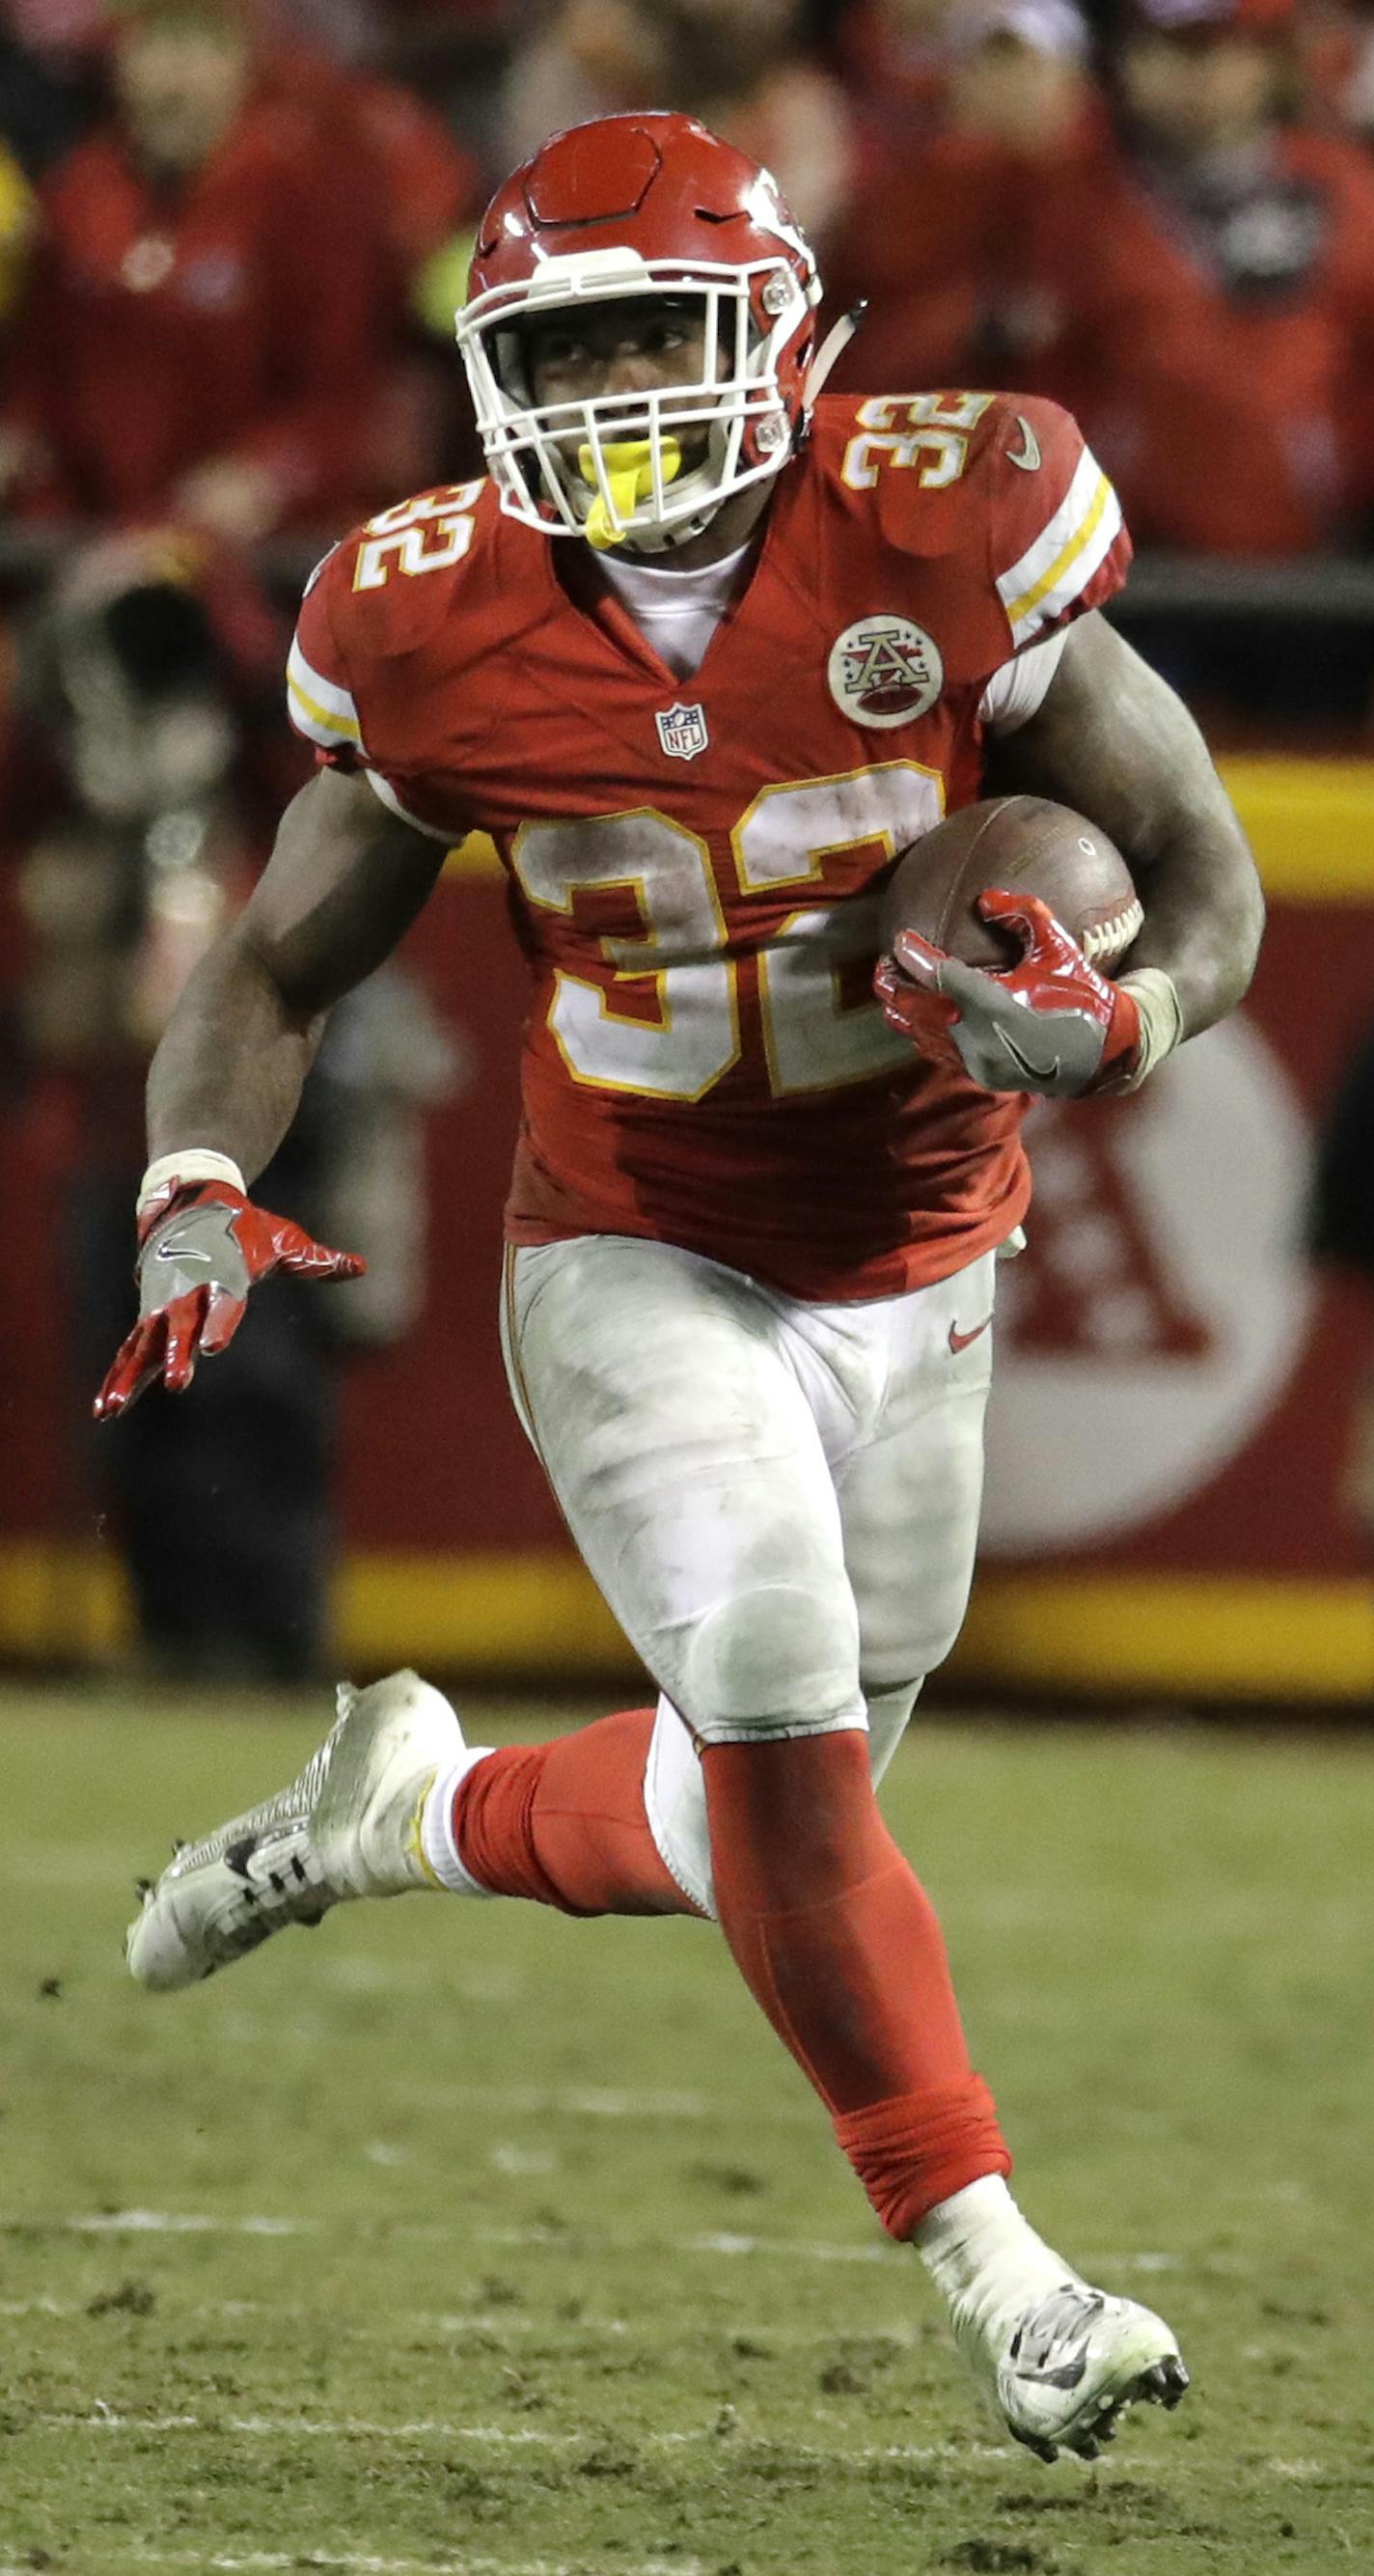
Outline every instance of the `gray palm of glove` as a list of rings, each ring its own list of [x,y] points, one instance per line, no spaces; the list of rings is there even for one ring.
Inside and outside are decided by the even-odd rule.
[[[1100,1021],[1080,1009],[1035,1007],[980,970],[952,959],[941,972],[940,992],[960,1008],[949,1032],[969,1078],[986,1089],[1028,1091],[1047,1097],[1076,1096],[1091,1087],[1101,1064],[1106,1035]]]
[[[236,1210],[221,1204],[207,1203],[176,1212],[147,1240],[138,1264],[140,1317],[159,1312],[199,1289],[209,1290],[211,1306],[222,1296],[241,1306],[254,1276],[233,1231]]]
[[[95,1401],[96,1419],[117,1418],[157,1378],[173,1393],[190,1386],[198,1356],[212,1356],[225,1349],[239,1326],[251,1287],[280,1269],[319,1280],[356,1278],[365,1266],[359,1259],[315,1242],[299,1225],[256,1206],[230,1185],[216,1181],[190,1192],[174,1192],[169,1208],[152,1202],[146,1214],[144,1247],[139,1262],[140,1318],[122,1345]]]
[[[1125,1064],[1140,1040],[1140,1015],[1131,994],[1102,975],[1041,899],[1000,889],[989,889],[978,899],[981,916],[1020,942],[1023,952],[1016,965],[994,972],[966,964],[910,928],[897,931],[891,956],[880,960],[874,984],[886,1017],[918,1045],[937,1053],[951,1047],[972,1081],[987,1090],[1031,1092],[1050,1097],[1077,1096],[1099,1085],[1104,1072]]]

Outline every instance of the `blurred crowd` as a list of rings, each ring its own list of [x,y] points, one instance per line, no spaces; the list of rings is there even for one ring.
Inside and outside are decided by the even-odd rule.
[[[0,491],[20,516],[49,522],[165,513],[238,545],[284,528],[325,526],[449,471],[466,435],[449,338],[474,218],[490,185],[551,130],[583,116],[646,105],[686,107],[770,164],[814,239],[836,306],[866,295],[870,308],[840,381],[860,390],[993,382],[1057,394],[1077,410],[1122,493],[1140,541],[1195,552],[1270,558],[1367,544],[1374,515],[1374,13],[1367,0],[1111,0],[1111,16],[1085,17],[1070,0],[441,0],[0,0],[0,237],[9,385],[0,415]]]
[[[583,117],[646,106],[686,108],[773,168],[818,251],[833,315],[865,297],[868,313],[833,382],[855,392],[976,384],[1051,393],[1079,413],[1144,546],[1263,561],[1369,550],[1374,533],[1374,0],[1087,0],[860,0],[0,0],[0,1018],[0,1111],[37,1129],[60,1195],[72,1384],[92,1385],[129,1313],[129,1202],[141,1160],[142,1074],[182,980],[250,883],[304,760],[280,714],[280,671],[291,610],[291,574],[359,515],[480,466],[452,334],[477,216],[491,187],[550,132]],[[326,1651],[330,1456],[341,1341],[376,1349],[408,1328],[424,1286],[421,1111],[455,1082],[461,1051],[400,969],[343,1013],[272,1191],[274,1203],[373,1256],[370,1288],[331,1300],[277,1296],[189,1408],[151,1398],[77,1479],[76,1530],[98,1490],[123,1541],[146,1653],[171,1668],[303,1673]],[[1329,700],[1319,640],[1233,622],[1218,646],[1264,713]],[[1347,712],[1368,720],[1368,655]],[[1188,686],[1186,641],[1157,656]]]

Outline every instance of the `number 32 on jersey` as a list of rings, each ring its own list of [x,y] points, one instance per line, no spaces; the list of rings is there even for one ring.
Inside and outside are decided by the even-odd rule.
[[[603,938],[600,948],[616,979],[654,978],[657,1022],[614,1011],[608,986],[558,968],[547,1021],[569,1071],[581,1084],[684,1102],[699,1100],[735,1065],[741,1054],[737,959],[724,953],[729,935],[707,843],[669,815],[649,807],[611,816],[523,825],[512,848],[513,872],[532,906],[571,917],[578,893],[612,888],[632,890],[644,929],[641,938]],[[909,1044],[889,1030],[874,1002],[845,1003],[839,984],[844,966],[877,952],[878,894],[859,893],[792,912],[758,951],[760,1004],[771,1089],[779,1098],[871,1078],[909,1059]],[[906,759],[834,777],[770,786],[756,796],[730,836],[740,896],[817,883],[829,859],[876,841],[890,858],[941,820],[944,790],[938,773]]]

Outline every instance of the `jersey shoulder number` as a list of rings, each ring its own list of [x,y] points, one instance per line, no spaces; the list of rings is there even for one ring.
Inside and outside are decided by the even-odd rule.
[[[388,508],[349,535],[319,564],[307,585],[288,664],[288,710],[293,724],[333,765],[350,766],[369,759],[366,723],[380,669],[395,656],[414,652],[448,621],[452,603],[451,583],[435,577],[446,574],[465,581],[476,549],[488,484],[476,481],[433,489]]]
[[[380,512],[343,549],[352,555],[352,588],[355,593],[384,590],[393,579],[414,580],[448,568],[463,560],[471,549],[476,527],[475,510],[485,487],[482,479],[463,485],[436,488]]]
[[[1114,593],[1124,579],[1131,552],[1117,496],[1070,414],[1045,397],[946,390],[912,395],[868,397],[849,412],[837,471],[846,493],[871,496],[887,541],[900,552],[961,559],[994,592],[1002,630],[1013,652]]]
[[[968,466],[971,436],[997,398],[990,394],[971,392],[935,392],[910,395],[868,397],[858,405],[843,456],[841,478],[854,491],[875,490],[883,473],[911,473],[921,489],[944,489],[961,480]]]

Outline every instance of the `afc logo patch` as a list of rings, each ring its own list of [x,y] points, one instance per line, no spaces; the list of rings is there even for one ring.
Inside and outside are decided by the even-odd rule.
[[[658,712],[655,719],[661,747],[666,755],[690,761],[708,746],[708,730],[703,706],[677,703],[667,710]]]
[[[831,694],[842,713],[860,725],[882,729],[903,725],[925,714],[938,700],[943,684],[943,661],[938,647],[930,635],[905,617],[879,612],[853,622],[838,638],[830,651],[827,673]]]

